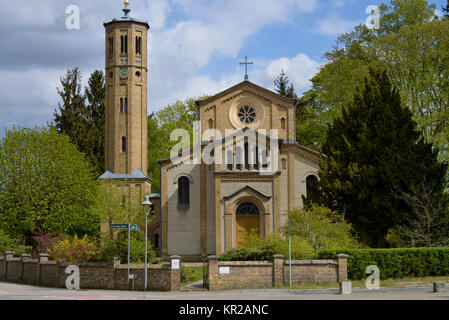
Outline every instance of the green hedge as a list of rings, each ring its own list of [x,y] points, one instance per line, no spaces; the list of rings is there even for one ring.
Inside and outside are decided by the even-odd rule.
[[[324,251],[320,251],[316,254],[318,259],[335,259],[336,254],[343,253],[349,255],[348,262],[348,278],[352,280],[358,280],[365,279],[369,275],[365,273],[367,265],[378,265],[381,279],[389,279],[408,277],[412,276],[416,277],[435,276],[445,276],[449,275],[449,248],[408,248],[404,249],[400,249],[355,249]]]
[[[257,248],[236,248],[225,252],[220,255],[219,258],[220,261],[271,261],[273,258],[274,252],[265,249]]]

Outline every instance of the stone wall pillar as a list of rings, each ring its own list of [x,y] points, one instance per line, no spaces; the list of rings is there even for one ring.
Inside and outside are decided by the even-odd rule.
[[[4,271],[5,269],[4,276],[4,280],[7,281],[8,279],[8,260],[10,260],[14,258],[14,251],[7,251],[5,252]]]
[[[40,253],[39,255],[38,253],[38,257],[37,274],[37,284],[38,286],[41,285],[41,264],[47,262],[48,262],[49,256],[48,254],[44,253]]]
[[[181,257],[176,255],[174,255],[169,258],[171,263],[170,268],[170,291],[179,291],[181,288]],[[175,270],[172,266],[173,266],[174,260],[179,260],[179,268]]]
[[[5,251],[5,256],[6,260],[9,260],[14,258],[14,253],[15,255],[14,251],[7,251],[6,253]]]
[[[284,256],[279,254],[275,254],[273,257],[273,286],[276,287],[282,287],[283,285],[283,275],[284,269],[283,271],[284,261]]]
[[[210,290],[217,290],[218,288],[218,274],[219,276],[218,269],[218,256],[212,255],[208,257],[208,278],[207,282],[209,291]]]
[[[338,254],[337,257],[338,267],[338,271],[337,282],[340,282],[345,281],[348,279],[347,270],[347,261],[349,256],[346,254]]]

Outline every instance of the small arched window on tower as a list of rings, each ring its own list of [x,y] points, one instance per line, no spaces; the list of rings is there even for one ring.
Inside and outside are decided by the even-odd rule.
[[[189,191],[190,186],[190,180],[186,177],[180,177],[178,180],[178,208],[188,208],[190,204],[190,194],[189,196],[190,190]]]
[[[213,129],[214,127],[214,121],[211,119],[209,119],[208,122],[209,129]]]
[[[124,99],[122,98],[120,98],[120,113],[123,113],[124,111]]]
[[[113,37],[109,37],[108,39],[109,43],[109,56],[112,56],[113,54],[113,47],[114,43],[113,41]]]
[[[128,99],[129,98],[125,97],[124,110],[125,113],[128,113]]]
[[[123,55],[127,55],[128,51],[128,36],[126,35],[122,35],[121,38],[121,54]]]
[[[122,137],[122,152],[125,153],[127,152],[126,137]]]
[[[285,118],[281,118],[281,129],[285,130],[286,128],[286,119]]]
[[[136,54],[139,55],[141,54],[141,37],[136,36]]]
[[[307,197],[313,193],[317,188],[318,183],[318,179],[317,177],[313,175],[308,175],[306,179],[306,185]]]

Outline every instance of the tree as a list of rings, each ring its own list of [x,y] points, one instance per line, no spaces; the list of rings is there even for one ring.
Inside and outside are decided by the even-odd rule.
[[[68,70],[65,76],[61,78],[62,89],[57,89],[62,101],[58,104],[58,108],[54,113],[54,121],[58,132],[67,135],[70,139],[95,167],[98,175],[104,171],[104,129],[105,81],[103,72],[97,70],[93,72],[89,79],[89,85],[82,94],[81,80],[82,76],[78,68],[71,69],[73,70]]]
[[[332,115],[340,115],[343,107],[352,99],[354,90],[362,88],[370,66],[374,66],[388,69],[392,84],[400,90],[402,104],[413,112],[413,117],[427,140],[440,149],[440,159],[449,160],[449,151],[447,143],[449,128],[449,70],[447,66],[449,62],[449,21],[434,20],[435,7],[424,0],[411,1],[405,0],[392,0],[390,5],[383,4],[380,8],[382,16],[379,30],[370,30],[363,25],[359,25],[351,32],[340,36],[333,50],[325,54],[327,62],[312,80],[312,89],[310,95],[314,97],[308,104],[328,111]],[[324,118],[324,122],[332,122],[332,116]]]
[[[139,190],[133,187],[131,182],[127,181],[123,181],[119,183],[108,181],[100,181],[99,190],[95,204],[92,208],[92,211],[99,216],[102,229],[101,235],[102,251],[103,256],[106,260],[111,257],[119,256],[123,262],[127,260],[128,240],[128,230],[117,232],[109,227],[110,223],[123,224],[129,223],[141,226],[140,230],[131,232],[131,262],[143,262],[145,251],[144,244],[145,246],[145,216],[142,212],[140,204],[142,200]],[[149,255],[149,262],[156,257],[150,245],[147,251]],[[150,224],[152,217],[149,217],[148,225]]]
[[[275,90],[277,93],[285,97],[293,99],[297,97],[296,96],[294,88],[294,84],[290,82],[284,71],[285,70],[282,70],[279,76],[274,80]]]
[[[78,234],[98,235],[98,217],[92,214],[89,209],[95,198],[96,188],[92,166],[70,141],[68,137],[60,134],[53,128],[37,128],[33,129],[19,128],[15,128],[6,131],[5,136],[0,142],[0,228],[6,231],[13,237],[24,237],[26,245],[33,245],[32,236],[51,233],[57,231],[73,235]]]
[[[98,170],[102,174],[105,170],[104,142],[105,136],[104,128],[105,118],[105,78],[102,71],[96,70],[91,75],[86,89],[85,87],[85,94],[88,103],[86,111],[87,113],[87,121],[86,144],[85,149],[80,151],[85,153],[88,159]]]
[[[398,227],[400,235],[408,242],[410,246],[423,246],[430,247],[439,246],[442,240],[447,239],[448,221],[448,212],[443,200],[441,192],[434,192],[424,181],[420,185],[412,184],[408,193],[396,189],[392,191],[396,197],[406,202],[411,209],[412,215],[407,220],[405,224]]]
[[[155,193],[160,191],[160,168],[157,160],[164,159],[170,157],[170,152],[173,146],[177,144],[177,141],[170,141],[170,136],[173,130],[178,129],[186,129],[190,134],[191,147],[194,143],[193,134],[193,123],[198,120],[199,114],[195,101],[208,98],[206,95],[197,99],[190,98],[183,101],[177,101],[176,103],[169,105],[155,113],[152,113],[148,118],[148,152],[149,156],[148,165],[148,172],[151,177],[153,182],[152,189]]]
[[[369,245],[384,247],[384,240],[389,228],[403,224],[410,215],[410,208],[405,201],[395,198],[391,190],[395,187],[407,193],[411,190],[411,185],[426,180],[429,187],[436,192],[442,192],[444,177],[448,165],[438,162],[438,149],[434,148],[422,138],[409,109],[402,107],[400,95],[397,89],[393,88],[386,72],[371,67],[362,92],[357,91],[352,101],[342,111],[341,116],[334,118],[334,123],[328,126],[327,138],[322,150],[327,157],[321,161],[319,174],[321,195],[319,202],[338,212],[353,225]]]

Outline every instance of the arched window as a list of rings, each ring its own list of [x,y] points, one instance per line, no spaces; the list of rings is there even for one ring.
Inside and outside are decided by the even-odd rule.
[[[137,37],[136,35],[136,54],[140,55],[141,53],[141,37]]]
[[[306,179],[306,184],[307,196],[308,196],[315,191],[317,187],[318,181],[317,177],[313,175],[308,175]]]
[[[285,118],[281,118],[281,128],[285,130],[286,128],[286,119]]]
[[[242,162],[243,164],[242,157],[242,148],[238,146],[236,148],[236,169],[238,170],[242,170]]]
[[[124,112],[127,113],[128,113],[128,99],[129,98],[125,97],[125,103]]]
[[[180,177],[178,180],[178,207],[189,207],[190,203],[189,189],[190,187],[190,180],[186,177]]]
[[[245,165],[245,169],[248,170],[250,169],[249,158],[249,146],[248,142],[245,142],[244,147],[244,157]]]
[[[249,203],[245,203],[241,205],[240,205],[237,210],[236,213],[238,215],[257,215],[259,214],[259,210],[258,209],[254,204]]]
[[[214,123],[212,119],[209,119],[208,121],[209,129],[213,129],[214,127]]]
[[[112,56],[113,54],[113,48],[114,44],[113,41],[113,37],[110,37],[108,38],[109,42],[109,56]]]
[[[125,153],[126,153],[126,146],[127,148],[126,143],[126,137],[122,137],[122,152]]]
[[[227,151],[227,160],[226,158],[227,168],[229,170],[233,170],[233,152],[231,151]]]
[[[120,98],[120,113],[123,113],[124,111],[124,99],[122,98]]]

